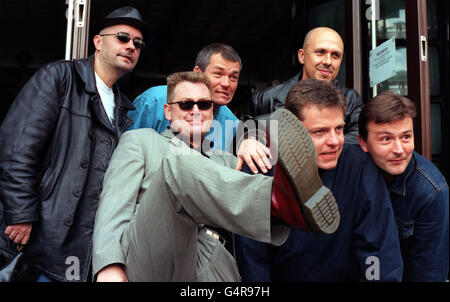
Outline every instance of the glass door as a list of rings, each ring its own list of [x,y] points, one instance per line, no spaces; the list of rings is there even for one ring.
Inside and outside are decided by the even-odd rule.
[[[379,14],[380,18],[375,23],[376,31],[376,39],[373,38],[372,22],[367,22],[367,31],[370,43],[370,47],[372,50],[378,46],[392,39],[395,43],[395,74],[391,77],[378,84],[371,85],[369,94],[372,97],[383,91],[392,91],[402,95],[408,95],[407,74],[407,62],[406,39],[406,28],[405,5],[405,0],[392,0],[390,1],[382,1],[379,6],[380,8]],[[369,64],[369,74],[371,67]],[[371,81],[369,78],[369,84]]]
[[[415,124],[416,151],[431,160],[431,135],[429,61],[426,6],[426,0],[367,0],[361,8],[361,15],[363,78],[363,99],[368,100],[381,92],[389,90],[405,96],[415,102],[418,113]]]

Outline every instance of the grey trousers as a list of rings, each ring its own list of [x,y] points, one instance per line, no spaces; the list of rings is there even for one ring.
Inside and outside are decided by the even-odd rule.
[[[198,240],[197,263],[197,281],[202,282],[209,282],[213,281],[220,282],[236,282],[243,281],[239,273],[236,261],[226,249],[222,241],[207,233],[208,229],[203,227],[199,229]]]
[[[148,188],[141,195],[137,213],[123,234],[122,247],[126,260],[126,273],[129,281],[241,281],[236,263],[231,255],[219,241],[204,232],[199,226],[206,224],[214,226],[261,241],[280,244],[286,240],[289,231],[288,227],[272,227],[270,223],[270,202],[272,179],[261,175],[250,175],[226,167],[204,157],[196,152],[189,155],[178,156],[169,152],[165,155],[160,169],[153,176]]]

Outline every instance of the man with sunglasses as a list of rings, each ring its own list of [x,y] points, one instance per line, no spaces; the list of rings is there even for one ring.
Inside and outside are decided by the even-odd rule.
[[[0,199],[3,204],[3,218],[7,230],[0,230],[10,237],[9,246],[22,245],[25,258],[35,266],[36,273],[28,272],[26,279],[30,281],[85,281],[90,279],[92,235],[95,216],[105,172],[120,136],[131,123],[126,114],[134,106],[120,91],[116,81],[135,67],[149,33],[149,28],[135,8],[122,7],[109,14],[97,24],[94,39],[95,53],[87,59],[53,62],[43,67],[29,80],[15,100],[0,129]],[[6,245],[0,247],[5,256],[11,257],[15,254]]]
[[[239,78],[242,67],[242,61],[237,51],[229,45],[222,43],[214,43],[204,46],[197,55],[194,66],[193,71],[203,73],[209,78],[212,88],[212,100],[214,101],[213,118],[210,129],[206,137],[212,144],[212,148],[216,150],[230,151],[234,148],[233,141],[239,121],[227,106],[232,100],[238,85]],[[165,114],[164,109],[167,99],[167,85],[162,85],[149,88],[135,99],[133,103],[136,109],[128,112],[128,117],[135,121],[128,129],[151,128],[161,134],[169,127],[170,123]],[[253,158],[260,158],[260,155],[251,154],[264,149],[266,154],[269,154],[268,148],[256,142],[252,142],[256,145],[253,149],[243,145],[237,154],[239,159],[235,167],[240,170],[244,161],[249,165],[253,165]],[[218,230],[224,238],[227,238],[227,247],[230,251],[232,248],[231,244],[232,240],[231,234],[222,230]],[[269,163],[265,156],[257,164],[264,170]]]
[[[219,43],[213,43],[204,47],[197,55],[193,71],[205,73],[211,81],[212,89],[212,98],[214,102],[214,117],[211,129],[206,137],[213,142],[213,149],[229,151],[238,121],[236,117],[226,105],[231,102],[237,88],[239,78],[242,67],[242,63],[239,55],[236,50],[227,44]],[[129,111],[128,116],[135,121],[129,129],[148,128],[153,128],[159,133],[164,132],[169,125],[169,121],[165,117],[163,109],[167,99],[167,87],[164,85],[150,88],[137,97],[133,102],[137,110]]]
[[[278,126],[270,129],[272,146],[277,146],[278,157],[273,178],[262,175],[250,175],[234,169],[237,159],[232,154],[212,149],[206,137],[213,118],[210,81],[204,73],[194,72],[182,72],[169,75],[167,87],[167,102],[164,106],[164,113],[171,126],[160,135],[152,129],[139,129],[127,131],[122,137],[105,175],[104,185],[95,222],[93,246],[93,273],[97,281],[237,281],[241,279],[234,259],[221,242],[220,235],[204,225],[220,228],[266,242],[280,244],[287,238],[286,225],[293,225],[305,230],[310,224],[315,232],[333,233],[339,225],[339,215],[335,201],[329,190],[322,186],[315,162],[313,144],[305,129],[294,115],[283,109],[274,113],[273,118],[279,121]]]
[[[204,47],[197,55],[193,71],[205,73],[211,82],[212,88],[212,99],[214,102],[214,111],[212,125],[206,137],[212,144],[213,149],[233,152],[237,150],[238,161],[236,165],[236,169],[240,170],[244,162],[251,167],[256,168],[255,164],[263,171],[267,171],[267,167],[272,167],[268,159],[270,152],[266,147],[255,140],[244,140],[245,143],[238,146],[234,140],[240,122],[227,106],[231,102],[237,88],[240,74],[242,67],[242,61],[237,51],[227,44],[221,43],[212,43]],[[136,108],[128,113],[128,116],[135,121],[128,129],[151,128],[160,133],[164,132],[169,126],[169,122],[166,118],[163,109],[167,99],[167,86],[163,85],[150,88],[137,97],[133,102]]]

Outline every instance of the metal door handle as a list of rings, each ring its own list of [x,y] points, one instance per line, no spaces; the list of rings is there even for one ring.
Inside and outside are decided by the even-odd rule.
[[[76,0],[75,9],[75,26],[79,28],[80,27],[85,27],[86,13],[85,7],[86,1],[84,0]]]
[[[420,49],[421,47],[421,60],[425,62],[428,60],[428,51],[427,38],[424,36],[420,36],[420,40],[421,44]]]

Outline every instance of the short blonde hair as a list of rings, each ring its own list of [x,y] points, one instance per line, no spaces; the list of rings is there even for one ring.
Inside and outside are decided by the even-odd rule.
[[[177,85],[182,82],[201,83],[205,84],[211,93],[211,83],[208,77],[204,73],[200,72],[187,71],[185,72],[179,72],[171,74],[167,78],[167,103],[173,100],[174,91]]]

